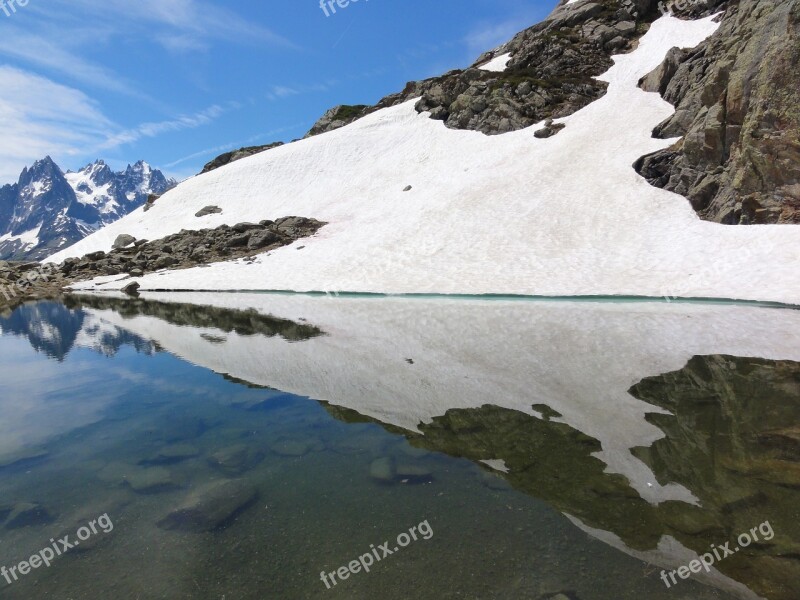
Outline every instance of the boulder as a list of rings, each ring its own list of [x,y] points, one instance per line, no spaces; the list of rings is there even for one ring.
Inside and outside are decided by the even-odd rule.
[[[259,249],[268,246],[281,240],[281,237],[277,234],[271,231],[261,231],[251,235],[247,244],[248,249]]]
[[[136,242],[136,237],[126,234],[120,234],[116,239],[112,246],[115,249],[122,249],[132,245]]]
[[[222,209],[214,205],[210,205],[203,208],[194,215],[197,217],[201,217],[213,214],[222,214]]]

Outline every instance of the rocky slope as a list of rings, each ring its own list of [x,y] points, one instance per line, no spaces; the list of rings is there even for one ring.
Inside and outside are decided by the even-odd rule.
[[[276,142],[266,145],[245,147],[232,151],[221,154],[205,165],[201,173],[206,173],[246,157],[283,145],[283,142]]]
[[[80,258],[70,258],[58,265],[54,263],[16,262],[0,261],[0,309],[13,308],[28,300],[59,297],[65,287],[72,283],[89,280],[101,276],[119,276],[125,280],[168,268],[180,269],[240,258],[256,261],[256,255],[269,252],[314,234],[325,224],[315,220],[298,217],[287,217],[274,221],[263,221],[259,223],[240,223],[231,227],[224,225],[214,229],[188,230],[154,241],[140,240],[125,234],[119,236],[110,252],[99,251]],[[125,289],[135,295],[138,284]]]
[[[687,196],[701,218],[725,224],[800,223],[800,99],[797,94],[800,83],[800,1],[766,2],[755,0],[739,0],[725,3],[726,13],[718,32],[698,48],[691,51],[673,51],[661,67],[643,80],[642,86],[649,91],[657,91],[677,107],[677,112],[654,131],[661,138],[683,137],[671,147],[642,158],[635,166],[653,185]]]
[[[76,172],[63,172],[49,156],[23,171],[17,183],[0,187],[0,259],[39,260],[82,239],[99,228],[115,221],[141,206],[150,194],[161,194],[176,184],[173,180],[169,180],[159,171],[140,161],[120,172],[114,172],[100,159]]]
[[[604,93],[606,84],[593,78],[611,66],[610,54],[628,51],[650,22],[669,9],[679,18],[697,18],[725,10],[722,27],[708,42],[693,50],[674,50],[659,69],[642,81],[643,89],[659,93],[678,108],[676,114],[656,128],[654,135],[661,138],[683,138],[671,147],[641,158],[634,166],[651,184],[684,195],[701,218],[725,224],[800,223],[800,111],[796,91],[800,86],[797,65],[800,61],[800,1],[794,0],[779,3],[754,0],[701,0],[677,4],[651,0],[585,1],[561,5],[547,20],[518,34],[508,43],[481,56],[471,67],[426,80],[408,83],[402,92],[388,96],[375,105],[336,106],[324,114],[306,137],[338,129],[374,111],[420,96],[417,111],[426,111],[452,128],[477,130],[492,135],[524,128],[543,120],[570,115]],[[504,72],[481,69],[487,62],[505,54],[511,55]],[[235,155],[246,156],[273,146],[239,150]],[[558,131],[544,128],[540,137],[549,137]],[[228,154],[215,160],[226,164]]]

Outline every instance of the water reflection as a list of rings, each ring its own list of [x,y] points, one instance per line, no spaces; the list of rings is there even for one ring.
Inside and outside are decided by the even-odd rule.
[[[119,402],[100,427],[85,432],[76,452],[81,476],[101,479],[122,504],[175,495],[175,505],[188,502],[185,491],[244,477],[272,484],[239,486],[230,512],[258,520],[260,533],[279,533],[257,507],[272,504],[282,476],[286,511],[304,505],[317,529],[312,531],[294,514],[282,532],[329,544],[312,567],[331,557],[351,558],[331,527],[321,527],[316,516],[331,511],[337,524],[363,521],[364,506],[353,498],[369,497],[416,522],[437,504],[427,488],[462,501],[438,519],[467,536],[464,511],[473,509],[498,529],[490,534],[484,526],[458,558],[466,566],[487,537],[507,548],[506,563],[481,597],[592,598],[729,597],[798,598],[798,432],[800,405],[800,313],[752,307],[688,305],[636,305],[305,298],[288,296],[183,294],[150,296],[155,299],[77,298],[59,319],[53,307],[29,313],[30,324],[5,331],[30,337],[29,331],[64,325],[60,339],[79,339],[90,330],[105,335],[105,348],[129,335],[134,350],[161,349],[226,377],[224,400],[218,382],[171,376],[160,382],[161,398],[147,397],[147,408]],[[681,590],[666,590],[658,578],[660,568],[673,568],[770,518],[776,538],[718,564],[719,571],[696,577],[720,591],[683,581]],[[550,523],[535,543],[529,534],[545,519],[512,518],[524,535],[508,532],[506,520],[493,521],[491,496],[511,494],[509,488],[545,502],[580,528]],[[655,566],[637,574],[613,564],[618,559],[575,537],[583,532]],[[221,597],[238,567],[233,557],[199,579],[204,597]],[[459,467],[440,456],[467,458],[487,498],[471,490],[460,496]],[[292,597],[322,597],[312,586],[299,593],[297,580],[271,572]],[[363,587],[342,591],[342,597],[369,597],[375,590],[366,579]],[[305,550],[281,536],[288,565]],[[124,398],[137,398],[146,383],[132,376]],[[347,480],[343,502],[360,509],[331,509],[329,501],[340,492]],[[229,543],[250,548],[255,541],[239,529]],[[400,569],[388,576],[400,586],[395,597],[409,597]],[[577,550],[588,553],[596,564],[567,564]],[[522,575],[521,555],[537,567],[535,581]],[[158,543],[175,544],[174,528],[162,527]],[[422,575],[418,597],[427,597],[436,584]],[[174,523],[161,507],[158,523]],[[286,471],[281,461],[294,461],[299,470]],[[298,501],[303,490],[320,501]],[[356,541],[369,545],[377,540],[358,534]],[[508,505],[530,510],[515,497]],[[595,589],[599,570],[606,589]],[[97,447],[110,459],[98,462]],[[204,393],[214,402],[196,404]],[[243,597],[264,597],[249,589]]]

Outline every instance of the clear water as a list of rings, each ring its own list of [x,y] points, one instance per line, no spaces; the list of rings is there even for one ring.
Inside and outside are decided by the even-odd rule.
[[[565,308],[452,303],[427,306],[405,299],[383,309],[388,300],[306,299],[294,309],[290,299],[252,301],[250,309],[226,309],[230,296],[197,306],[169,301],[94,300],[30,304],[0,318],[0,566],[13,567],[93,520],[99,532],[46,565],[0,581],[0,597],[12,599],[284,599],[305,598],[699,599],[763,597],[800,598],[800,364],[780,357],[800,329],[796,311],[718,306],[721,322],[755,318],[766,340],[764,356],[737,356],[721,334],[695,332],[720,353],[695,355],[673,370],[640,373],[617,392],[654,409],[641,425],[660,429],[662,438],[624,453],[622,463],[600,454],[615,438],[599,440],[578,429],[581,419],[550,398],[577,398],[577,412],[608,393],[602,354],[615,351],[614,330],[623,341],[636,337],[619,323],[633,323],[644,338],[659,330],[663,311],[682,324],[692,319],[701,330],[715,316],[687,307],[608,308],[577,306],[562,323]],[[716,577],[682,579],[667,589],[660,574],[678,548],[701,553],[769,519],[776,535],[720,562]],[[247,490],[240,502],[228,501],[189,526],[174,513],[229,480]],[[392,554],[332,585],[320,579],[387,542]],[[629,463],[652,469],[653,482],[634,485],[621,471]],[[695,501],[645,499],[650,488],[669,495],[670,483],[693,496]],[[582,319],[610,327],[593,341],[578,334]],[[579,375],[597,362],[596,391]],[[397,537],[415,526],[417,539],[399,549]],[[562,369],[578,352],[589,361]],[[512,359],[530,351],[525,369]],[[565,374],[572,371],[581,385],[573,389]]]

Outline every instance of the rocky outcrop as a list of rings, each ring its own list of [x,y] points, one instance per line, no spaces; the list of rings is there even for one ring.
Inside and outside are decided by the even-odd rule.
[[[283,145],[283,142],[275,142],[270,144],[257,146],[245,147],[229,152],[220,155],[206,164],[201,172],[203,174],[211,171],[236,161]]]
[[[683,138],[669,148],[641,158],[634,166],[651,184],[687,196],[700,218],[725,224],[800,223],[800,97],[797,92],[800,84],[800,1],[766,2],[758,0],[739,0],[721,4],[726,11],[719,30],[697,49],[690,51],[673,50],[662,65],[641,82],[643,88],[660,94],[677,108],[676,113],[656,128],[654,135],[661,138]]]
[[[431,118],[442,121],[450,128],[480,131],[492,135],[518,130],[546,120],[568,116],[605,94],[606,84],[595,79],[612,65],[611,56],[631,50],[638,39],[661,13],[657,0],[596,0],[567,5],[564,0],[546,20],[520,33],[503,46],[483,55],[470,68],[452,71],[440,77],[408,83],[402,92],[388,96],[374,106],[349,106],[332,108],[307,134],[314,135],[338,128],[377,110],[418,98],[417,111],[430,113]],[[479,68],[493,58],[508,53],[512,56],[502,73]],[[719,1],[711,0],[701,5],[691,5],[682,14],[696,16],[708,14]]]
[[[305,137],[309,137],[340,128],[350,123],[371,111],[371,107],[364,105],[338,105],[328,110],[324,114],[314,125]]]
[[[66,283],[66,279],[55,265],[41,265],[37,263],[19,263],[0,261],[0,310],[12,309],[27,300],[38,299],[54,298],[59,296],[63,287]]]
[[[113,310],[127,317],[133,317],[138,315],[154,317],[168,323],[183,327],[212,328],[225,333],[234,333],[245,336],[279,337],[290,342],[299,342],[325,335],[321,329],[308,323],[302,323],[263,314],[253,309],[243,310],[236,310],[190,304],[150,301],[133,298],[122,298],[88,294],[84,295],[69,295],[64,298],[64,305],[71,309],[77,309],[86,307],[101,310]],[[224,343],[226,338],[215,338],[220,343]]]
[[[118,236],[112,250],[108,253],[101,251],[91,253],[81,258],[69,258],[59,265],[52,264],[0,262],[0,310],[13,308],[27,300],[57,298],[69,284],[106,275],[127,275],[131,277],[141,277],[146,273],[164,269],[180,269],[244,257],[253,259],[258,254],[279,248],[316,233],[325,223],[312,219],[291,216],[272,221],[266,220],[257,223],[240,223],[233,226],[223,225],[214,229],[186,230],[152,242],[124,234]],[[127,293],[135,296],[139,287],[136,281],[125,287]]]
[[[81,258],[69,258],[59,267],[59,271],[72,281],[88,280],[98,276],[127,274],[135,278],[162,269],[182,269],[236,258],[249,257],[287,245],[317,232],[325,223],[301,217],[285,217],[275,221],[265,220],[258,223],[240,223],[233,226],[223,225],[214,229],[185,230],[155,241],[137,240],[123,247],[117,247],[108,253],[100,252],[92,253]],[[123,236],[121,242],[130,242],[131,236]]]

